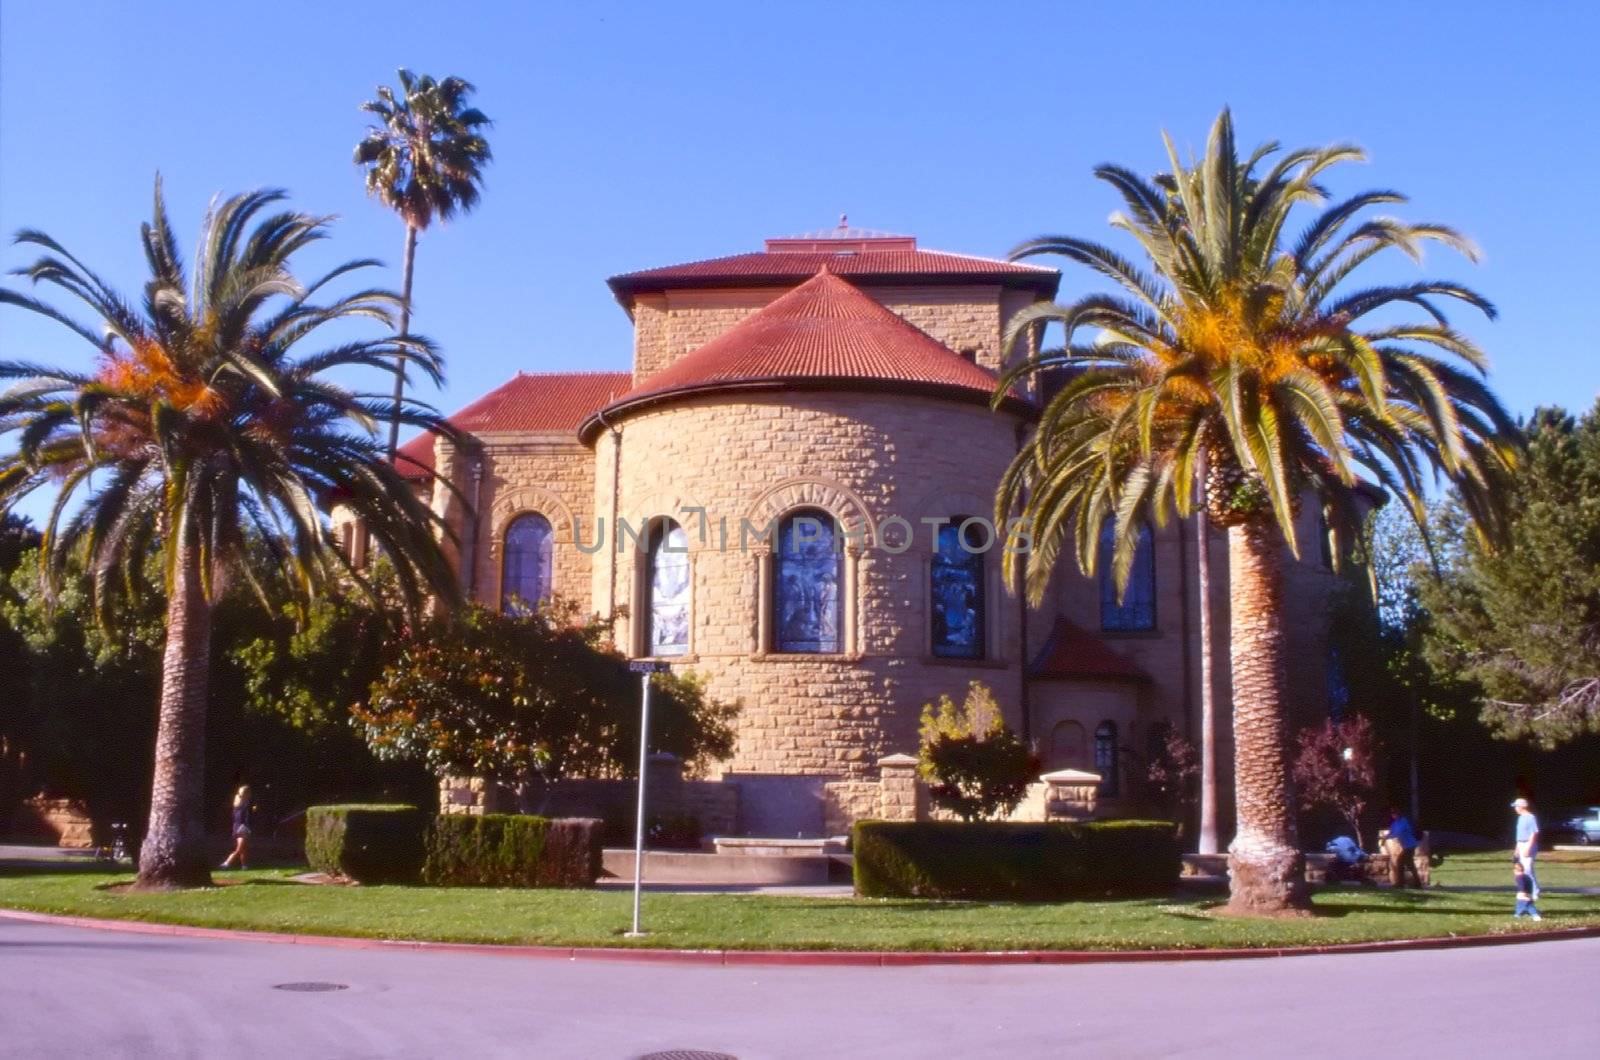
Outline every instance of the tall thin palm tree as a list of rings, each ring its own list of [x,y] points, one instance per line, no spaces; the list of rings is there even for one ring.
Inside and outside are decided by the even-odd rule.
[[[150,816],[137,877],[144,887],[199,886],[209,881],[202,820],[203,772],[212,617],[218,595],[231,580],[265,595],[264,571],[306,596],[342,577],[360,578],[333,546],[319,507],[335,500],[362,516],[393,564],[407,605],[415,610],[429,596],[455,599],[455,580],[435,538],[439,522],[402,479],[375,436],[388,405],[382,393],[352,391],[330,379],[331,373],[409,363],[438,380],[441,362],[428,341],[415,337],[351,338],[347,324],[365,317],[391,327],[399,297],[370,287],[322,303],[311,300],[329,284],[377,262],[351,261],[304,285],[290,272],[291,257],[326,234],[325,220],[287,211],[261,216],[283,193],[258,192],[231,197],[207,211],[192,270],[181,261],[158,178],[152,220],[141,228],[149,275],[140,301],[129,301],[48,235],[30,229],[16,238],[45,252],[20,274],[60,289],[89,307],[93,324],[30,295],[0,287],[0,302],[54,319],[95,348],[96,367],[84,373],[15,361],[0,362],[0,433],[14,437],[16,448],[0,453],[0,512],[43,486],[58,490],[41,545],[41,576],[57,584],[70,554],[80,555],[102,606],[120,592],[146,592],[140,573],[144,557],[156,550],[165,564],[166,628]],[[433,411],[408,402],[401,419],[429,430],[445,428]],[[326,325],[343,324],[335,344],[305,352]]]
[[[1460,283],[1430,280],[1347,290],[1352,274],[1384,251],[1399,250],[1418,260],[1423,244],[1437,242],[1475,259],[1473,245],[1449,227],[1370,216],[1370,207],[1405,201],[1393,191],[1371,191],[1329,205],[1321,181],[1330,168],[1365,157],[1348,144],[1280,153],[1270,142],[1241,159],[1227,109],[1212,129],[1204,157],[1185,165],[1167,139],[1171,171],[1150,181],[1114,164],[1095,171],[1121,194],[1126,209],[1110,222],[1139,242],[1144,266],[1091,239],[1049,235],[1020,245],[1012,255],[1060,254],[1114,281],[1118,291],[1018,313],[1007,340],[1054,321],[1066,332],[1064,345],[1017,364],[1000,383],[1000,395],[1032,373],[1058,373],[1059,388],[999,487],[996,512],[1009,511],[1023,499],[1035,550],[1022,559],[1031,595],[1041,597],[1060,550],[1071,546],[1081,570],[1096,570],[1101,524],[1113,523],[1112,570],[1126,582],[1142,517],[1189,516],[1201,503],[1228,540],[1237,832],[1230,847],[1231,905],[1241,912],[1282,911],[1307,903],[1286,764],[1287,659],[1282,623],[1285,562],[1299,550],[1295,516],[1306,500],[1322,507],[1339,554],[1364,517],[1363,479],[1376,480],[1421,519],[1429,471],[1454,482],[1480,533],[1491,539],[1504,529],[1500,487],[1516,459],[1517,430],[1485,383],[1486,360],[1480,348],[1449,324],[1441,306],[1457,301],[1493,317],[1491,303]],[[1303,205],[1317,210],[1293,239],[1285,229]]]
[[[479,200],[484,168],[491,160],[491,150],[482,132],[492,124],[482,112],[466,104],[475,87],[456,76],[440,80],[398,69],[401,93],[398,97],[387,85],[376,88],[377,99],[365,102],[361,109],[378,117],[380,124],[371,126],[354,151],[354,162],[365,169],[367,190],[402,219],[405,229],[399,334],[408,335],[411,315],[413,272],[417,238],[436,219],[442,221],[473,209]],[[391,460],[397,447],[405,382],[403,366],[397,364],[387,447]]]

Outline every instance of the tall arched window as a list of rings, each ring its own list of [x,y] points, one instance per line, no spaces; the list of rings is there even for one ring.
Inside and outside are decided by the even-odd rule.
[[[501,607],[504,612],[514,614],[529,614],[548,598],[551,590],[553,534],[550,522],[540,513],[526,513],[515,518],[505,531],[501,596]]]
[[[1114,525],[1109,519],[1102,527],[1100,543],[1100,604],[1101,630],[1111,632],[1146,632],[1156,629],[1155,562],[1152,531],[1148,523],[1141,524],[1129,579],[1125,591],[1119,599],[1114,571]]]
[[[1082,768],[1088,765],[1087,742],[1084,726],[1076,721],[1067,720],[1057,723],[1051,730],[1048,766],[1051,771],[1069,768]]]
[[[843,650],[840,616],[843,566],[837,526],[831,516],[819,510],[807,509],[792,513],[780,522],[774,558],[772,615],[774,651],[786,653],[833,653]]]
[[[978,524],[966,522],[964,517],[957,517],[950,523],[939,527],[936,550],[930,564],[930,593],[932,608],[932,652],[937,658],[980,659],[984,657],[985,611],[984,549],[990,543],[983,540]]]
[[[1100,794],[1110,797],[1115,797],[1119,789],[1117,727],[1114,721],[1104,720],[1096,729],[1094,739],[1094,750],[1095,770],[1102,778],[1099,788]]]
[[[688,650],[690,593],[690,571],[686,534],[674,520],[664,518],[655,527],[650,538],[648,570],[644,588],[647,596],[643,610],[647,623],[646,653],[651,656],[674,656],[686,654]]]

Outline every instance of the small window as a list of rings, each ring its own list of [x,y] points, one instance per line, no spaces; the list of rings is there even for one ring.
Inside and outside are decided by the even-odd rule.
[[[651,537],[647,580],[645,585],[648,634],[645,649],[650,656],[674,656],[686,654],[688,650],[690,588],[690,569],[686,534],[674,520],[664,519],[656,526]]]
[[[1126,588],[1119,599],[1114,571],[1114,526],[1108,519],[1101,531],[1099,566],[1101,630],[1108,632],[1147,632],[1156,629],[1155,592],[1155,572],[1153,534],[1148,523],[1141,524],[1131,570]]]
[[[958,517],[939,527],[936,550],[930,564],[930,593],[932,604],[932,654],[938,658],[979,659],[984,658],[985,622],[985,591],[984,550],[987,544],[978,532],[980,524],[967,522],[966,517]]]
[[[830,515],[817,509],[797,511],[781,521],[774,559],[772,612],[773,618],[773,650],[782,653],[835,653],[842,650],[840,594],[843,582],[843,559],[838,528]]]
[[[548,599],[551,589],[553,538],[551,524],[542,514],[528,513],[515,518],[505,531],[501,601],[502,610],[509,614],[528,614],[535,610]]]
[[[1117,728],[1114,722],[1105,720],[1096,728],[1094,740],[1094,752],[1095,770],[1102,777],[1098,792],[1103,796],[1112,797],[1117,796],[1119,786]]]

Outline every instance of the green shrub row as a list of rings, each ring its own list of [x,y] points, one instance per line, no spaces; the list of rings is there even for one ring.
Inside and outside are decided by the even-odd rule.
[[[1165,893],[1175,885],[1181,870],[1181,852],[1173,823],[1148,821],[1113,821],[1080,823],[916,822],[860,821],[855,826],[852,840],[855,890],[861,896],[996,900],[1054,900],[1079,897],[1114,897]]]
[[[415,883],[419,878],[424,859],[429,814],[411,805],[328,805],[310,807],[306,813],[305,851],[308,864],[315,871],[347,877],[362,883]]]
[[[526,815],[495,814],[478,816],[454,815],[437,817],[428,834],[422,881],[434,885],[524,887],[590,887],[601,872],[601,822],[595,819],[551,819]]]
[[[347,877],[363,884],[383,883],[499,886],[590,887],[601,872],[601,822],[591,819],[551,819],[525,815],[433,816],[413,806],[381,805],[311,806],[306,815],[306,858],[313,870]]]

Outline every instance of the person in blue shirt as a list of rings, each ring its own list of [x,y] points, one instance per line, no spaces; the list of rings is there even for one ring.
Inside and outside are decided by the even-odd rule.
[[[1408,871],[1414,887],[1420,888],[1422,884],[1415,861],[1415,855],[1418,845],[1418,838],[1411,822],[1398,808],[1390,808],[1387,837],[1391,854],[1390,867],[1391,885],[1397,888],[1405,886],[1405,875]]]
[[[1521,867],[1526,876],[1532,901],[1537,901],[1540,890],[1535,871],[1535,858],[1538,850],[1539,826],[1526,798],[1518,797],[1511,805],[1517,814],[1514,859]]]

